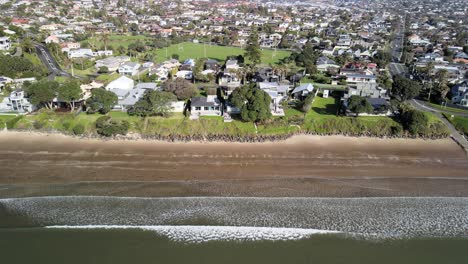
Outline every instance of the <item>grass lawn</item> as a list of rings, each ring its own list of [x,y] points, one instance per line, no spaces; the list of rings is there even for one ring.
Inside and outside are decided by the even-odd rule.
[[[4,129],[5,128],[5,124],[10,120],[14,119],[17,116],[15,115],[8,115],[2,114],[4,115],[0,115],[0,129]]]
[[[97,81],[104,82],[104,84],[107,84],[114,80],[118,79],[121,75],[120,75],[117,73],[113,73],[109,74],[100,74],[96,79]]]
[[[195,59],[207,57],[220,61],[224,61],[227,56],[234,55],[244,55],[244,50],[238,47],[222,46],[210,45],[206,45],[206,57],[204,50],[205,44],[200,44],[188,42],[172,45],[167,48],[167,57],[166,54],[166,48],[156,50],[156,60],[158,63],[164,61],[168,59],[174,54],[178,54],[181,61],[190,58]],[[265,64],[276,63],[281,59],[290,55],[290,51],[277,50],[275,56],[273,50],[264,49],[262,52],[261,62]]]
[[[455,128],[466,135],[468,135],[468,118],[466,117],[454,116],[453,118],[451,117],[452,115],[447,113],[443,113],[446,118],[455,126]]]
[[[356,117],[336,116],[340,104],[339,100],[332,97],[324,98],[317,96],[314,101],[312,108],[306,115],[304,125],[304,129],[310,132],[330,134],[349,134],[354,135],[369,134],[377,136],[383,136],[392,135],[393,127],[401,127],[401,125],[390,117],[373,116],[367,117],[366,116]]]

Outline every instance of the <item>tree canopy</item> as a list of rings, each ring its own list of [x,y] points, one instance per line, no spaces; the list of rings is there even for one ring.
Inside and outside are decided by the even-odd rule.
[[[352,112],[356,114],[357,117],[360,113],[372,113],[374,109],[373,108],[371,104],[369,103],[365,97],[358,96],[356,95],[352,95],[348,100],[348,109]]]
[[[196,89],[192,83],[183,78],[178,78],[174,80],[168,80],[164,82],[162,86],[164,91],[170,92],[174,94],[177,98],[179,100],[186,100],[196,95]]]
[[[394,81],[392,85],[392,92],[393,94],[398,100],[403,101],[409,100],[415,97],[419,94],[421,89],[421,85],[417,82],[409,79],[405,77],[399,75],[394,78]]]
[[[109,112],[112,108],[112,107],[118,103],[118,99],[117,95],[112,92],[103,89],[97,88],[99,89],[93,89],[91,92],[91,97],[87,99],[86,103],[87,109],[87,113],[93,114],[94,113],[98,112],[102,114],[105,114]]]
[[[245,57],[249,59],[253,65],[257,64],[261,62],[261,52],[260,45],[258,39],[258,34],[256,30],[252,30],[252,31],[247,41],[248,41],[247,45],[245,49]]]
[[[144,117],[149,116],[165,116],[169,114],[171,110],[171,106],[170,103],[177,100],[176,96],[169,92],[165,92],[149,90],[144,95],[135,105],[128,110],[128,115],[135,115]]]
[[[258,122],[265,121],[271,117],[270,105],[271,99],[269,95],[264,91],[254,86],[253,84],[249,86],[243,86],[234,90],[229,97],[229,102],[241,110],[241,117],[243,121]]]
[[[82,95],[82,90],[81,92],[80,83],[76,80],[70,79],[58,87],[58,91],[57,95],[59,100],[68,103],[72,111],[74,111],[75,107],[75,102],[81,99]]]
[[[52,104],[53,100],[57,95],[59,87],[59,82],[53,81],[46,79],[41,80],[31,84],[25,89],[26,93],[30,100],[32,104],[40,107],[43,106],[48,108],[52,108]]]

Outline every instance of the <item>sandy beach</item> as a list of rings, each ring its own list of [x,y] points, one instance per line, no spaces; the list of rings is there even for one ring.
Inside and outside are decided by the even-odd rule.
[[[66,136],[19,132],[2,132],[0,136],[0,197],[11,197],[53,195],[74,195],[154,196],[297,196],[342,197],[411,196],[468,196],[468,160],[466,154],[450,139],[437,140],[358,138],[339,136],[296,136],[282,142],[254,143],[231,143],[213,142],[171,143],[145,140],[125,141],[74,138]]]

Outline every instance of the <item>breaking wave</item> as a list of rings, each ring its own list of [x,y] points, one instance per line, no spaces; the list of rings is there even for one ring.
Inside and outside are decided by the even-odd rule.
[[[108,225],[88,225],[86,226],[48,226],[45,228],[66,229],[138,229],[146,231],[151,231],[164,236],[173,241],[189,243],[200,243],[214,241],[281,241],[305,239],[317,234],[336,234],[341,232],[311,229],[289,228],[255,227],[221,226],[130,226]]]
[[[248,227],[261,229],[237,229],[241,230],[258,230],[262,234],[263,230],[275,230],[261,228],[283,228],[297,230],[331,230],[348,234],[358,234],[365,237],[380,238],[424,237],[468,237],[468,198],[407,198],[403,197],[393,198],[227,198],[205,197],[169,198],[140,198],[90,197],[53,197],[6,199],[0,200],[0,227],[91,226],[151,226],[200,226],[220,231],[229,227]],[[170,227],[171,232],[188,232],[187,227]],[[197,227],[190,227],[192,233]]]

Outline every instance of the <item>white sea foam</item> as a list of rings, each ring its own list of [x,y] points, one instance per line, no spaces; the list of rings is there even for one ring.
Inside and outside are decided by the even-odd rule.
[[[174,242],[199,243],[214,241],[278,241],[297,240],[307,238],[313,235],[322,234],[336,234],[342,232],[312,229],[290,228],[256,227],[220,226],[140,226],[118,225],[92,225],[74,226],[66,225],[64,226],[48,226],[45,228],[68,229],[137,229],[154,232],[167,237]]]

